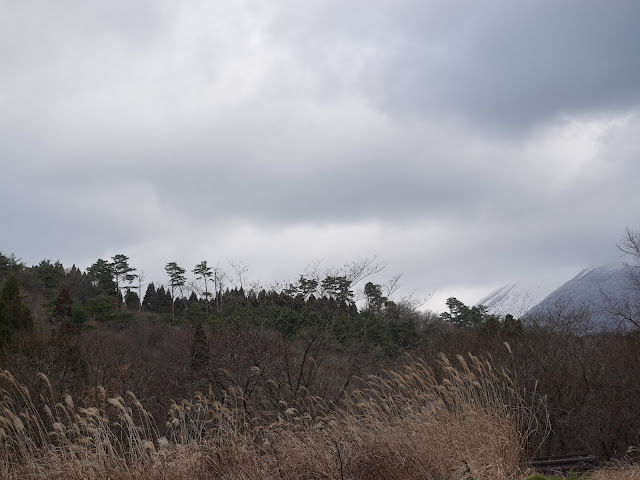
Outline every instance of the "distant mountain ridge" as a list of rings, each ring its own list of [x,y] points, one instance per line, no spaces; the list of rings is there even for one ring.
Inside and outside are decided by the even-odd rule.
[[[488,308],[488,312],[494,314],[502,316],[510,314],[517,318],[521,317],[545,298],[560,285],[558,282],[554,283],[540,281],[535,283],[529,282],[517,282],[505,285],[495,290],[479,301],[476,305],[483,305]]]
[[[605,296],[615,300],[627,297],[631,294],[632,286],[628,277],[627,267],[623,264],[610,264],[584,269],[571,279],[556,288],[542,282],[535,285],[526,285],[519,282],[503,286],[482,299],[477,303],[487,306],[489,313],[501,315],[511,314],[518,318],[533,314],[552,311],[561,304],[571,308],[589,308],[592,313],[592,320],[596,325],[607,327],[613,326],[614,320],[608,312],[606,303]]]
[[[539,303],[529,310],[531,314],[541,312],[550,311],[563,302],[568,306],[577,308],[584,307],[589,308],[592,312],[592,321],[599,326],[613,326],[615,320],[608,311],[606,297],[617,300],[630,296],[632,287],[628,275],[627,267],[623,264],[610,264],[584,269],[570,280],[552,292]]]

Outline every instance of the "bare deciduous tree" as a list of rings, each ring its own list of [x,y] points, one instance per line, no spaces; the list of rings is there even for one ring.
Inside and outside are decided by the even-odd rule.
[[[139,312],[143,311],[142,310],[143,296],[142,291],[143,283],[146,278],[146,274],[145,274],[144,270],[140,270],[140,271],[137,276],[138,282],[138,287],[137,285],[139,296]]]
[[[634,327],[640,329],[640,232],[627,227],[623,237],[618,243],[618,249],[623,253],[632,258],[632,263],[626,263],[627,273],[630,287],[630,291],[622,295],[618,298],[614,298],[610,295],[604,295],[605,304],[610,312],[625,323]]]
[[[235,273],[234,277],[227,275],[227,278],[234,287],[240,290],[244,290],[244,286],[247,280],[247,273],[250,267],[241,261],[233,262],[235,261],[227,260]]]

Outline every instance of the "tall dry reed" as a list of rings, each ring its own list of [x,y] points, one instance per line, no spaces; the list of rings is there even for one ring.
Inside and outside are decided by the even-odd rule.
[[[131,392],[123,397],[108,397],[103,389],[97,389],[79,408],[68,395],[56,402],[46,376],[42,375],[42,393],[32,394],[6,371],[0,372],[0,477],[10,479],[52,478],[186,479],[215,478],[234,479],[439,479],[522,479],[519,464],[536,431],[545,431],[546,425],[538,423],[540,402],[533,396],[527,401],[505,372],[496,372],[489,362],[475,357],[459,357],[454,365],[444,355],[433,369],[420,360],[410,360],[402,369],[367,379],[367,388],[350,394],[338,402],[329,405],[302,392],[295,406],[281,402],[276,411],[260,412],[253,410],[239,387],[230,388],[218,399],[210,390],[169,406],[167,422],[159,426]]]

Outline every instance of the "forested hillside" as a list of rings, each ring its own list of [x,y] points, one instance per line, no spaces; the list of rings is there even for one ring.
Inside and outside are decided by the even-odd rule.
[[[511,315],[491,315],[483,305],[471,307],[452,297],[448,302],[449,311],[439,315],[423,311],[407,300],[392,300],[397,278],[383,286],[367,280],[380,266],[367,259],[321,275],[316,272],[278,289],[247,285],[240,269],[235,278],[202,261],[188,272],[174,262],[166,263],[166,283],[144,282],[125,254],[98,260],[84,271],[47,260],[28,267],[15,256],[0,254],[0,365],[5,372],[0,384],[17,418],[41,418],[31,433],[73,427],[78,420],[61,421],[54,402],[84,418],[90,410],[119,425],[112,407],[132,402],[144,409],[142,424],[131,418],[132,428],[148,428],[138,434],[154,449],[170,439],[207,438],[218,417],[214,415],[191,432],[204,404],[233,413],[232,431],[276,445],[274,425],[286,424],[290,435],[308,421],[310,426],[332,415],[351,415],[348,425],[365,413],[354,412],[369,402],[377,403],[387,388],[403,390],[406,382],[419,382],[393,401],[412,411],[425,395],[440,395],[450,374],[466,388],[497,389],[479,382],[499,382],[501,395],[515,395],[527,414],[517,428],[518,436],[507,467],[519,471],[519,462],[534,455],[587,451],[604,460],[629,457],[640,442],[640,368],[640,328],[598,332],[591,328],[590,311],[559,306],[555,310],[529,317],[525,324]],[[0,448],[7,448],[16,462],[44,440],[29,440],[27,453],[0,438]],[[465,408],[486,408],[464,392]],[[360,453],[345,450],[354,466]],[[385,373],[405,369],[406,379]],[[29,391],[18,398],[10,392]],[[455,367],[448,361],[460,355]],[[73,443],[68,430],[64,441]],[[11,462],[3,467],[14,472]]]

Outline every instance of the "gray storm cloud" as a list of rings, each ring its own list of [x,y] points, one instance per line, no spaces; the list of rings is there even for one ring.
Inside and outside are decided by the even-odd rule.
[[[172,260],[188,262],[245,257],[265,282],[290,276],[318,257],[339,263],[350,256],[379,254],[396,271],[404,271],[408,290],[481,290],[529,276],[538,276],[618,259],[615,244],[627,224],[634,228],[636,186],[639,180],[640,66],[633,49],[640,43],[640,5],[630,1],[546,1],[524,4],[497,0],[485,2],[281,2],[251,6],[236,2],[30,2],[0,3],[0,152],[3,182],[0,199],[4,206],[0,249],[35,263],[44,257],[82,264],[123,251],[149,271]]]

